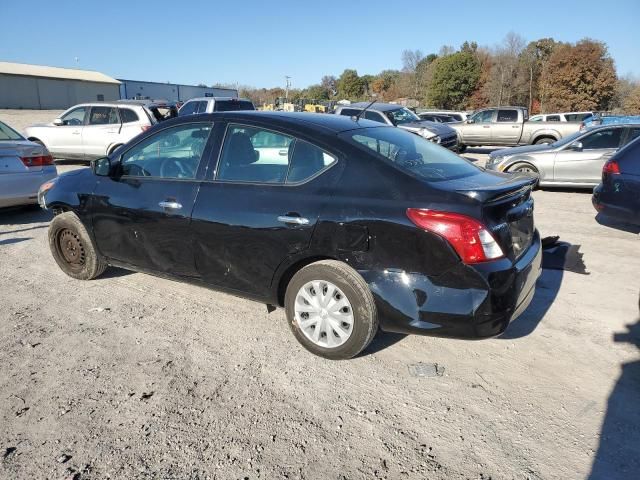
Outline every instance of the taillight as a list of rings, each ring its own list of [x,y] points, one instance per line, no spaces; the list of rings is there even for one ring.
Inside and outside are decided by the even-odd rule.
[[[603,180],[607,175],[620,174],[620,170],[619,165],[615,160],[609,160],[604,164],[602,172]]]
[[[36,167],[49,166],[54,164],[53,159],[51,155],[46,155],[42,156],[22,157],[21,156],[21,160],[25,166],[30,167]]]
[[[464,263],[469,264],[484,262],[503,257],[504,253],[494,238],[481,222],[471,217],[456,213],[422,209],[409,208],[406,213],[410,220],[418,227],[443,237],[449,242]]]

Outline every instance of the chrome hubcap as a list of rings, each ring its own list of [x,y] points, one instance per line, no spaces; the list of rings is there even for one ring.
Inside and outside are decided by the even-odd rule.
[[[337,348],[346,342],[352,334],[354,319],[351,304],[340,288],[330,282],[322,280],[314,280],[303,285],[296,296],[294,310],[296,323],[305,336],[315,344],[325,348]]]

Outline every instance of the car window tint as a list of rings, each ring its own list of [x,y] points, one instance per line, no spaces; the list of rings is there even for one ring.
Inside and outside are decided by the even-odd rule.
[[[549,122],[560,122],[561,120],[560,116],[558,115],[549,115],[546,117],[546,121]]]
[[[199,101],[195,111],[195,113],[206,113],[208,104],[208,101]]]
[[[622,174],[636,175],[640,177],[640,139],[636,136],[636,140],[628,144],[616,154],[614,158],[618,161]]]
[[[626,143],[629,143],[640,136],[640,127],[638,128],[630,128],[626,139]]]
[[[215,102],[214,109],[216,111],[232,111],[251,110],[255,110],[253,103],[249,101],[235,100],[221,100]]]
[[[212,123],[201,123],[191,124],[179,125],[162,130],[144,140],[123,154],[121,162],[122,175],[127,176],[144,177],[190,179],[194,178],[212,127]]]
[[[349,108],[345,108],[340,111],[340,115],[347,116],[356,116],[361,110]]]
[[[531,117],[527,120],[530,122],[538,122],[543,121],[543,116],[539,115],[538,115]]]
[[[368,110],[364,112],[364,118],[370,120],[375,121],[381,123],[386,123],[382,115],[377,112],[374,112]]]
[[[583,150],[617,148],[619,145],[623,128],[612,128],[614,129],[601,130],[593,133],[585,137],[581,140],[583,146]]]
[[[116,107],[92,107],[89,118],[89,125],[102,125],[115,124],[120,123]]]
[[[137,122],[140,120],[137,114],[134,110],[126,108],[120,108],[120,116],[122,123],[126,123]]]
[[[312,177],[331,165],[336,162],[335,158],[318,147],[302,140],[296,140],[288,172],[286,183],[295,183],[304,181]]]
[[[499,110],[498,109],[497,122],[505,122],[510,123],[517,122],[518,118],[518,114],[517,110],[501,110],[503,109]]]
[[[87,107],[81,107],[74,109],[66,114],[61,118],[65,125],[75,126],[83,124],[86,111],[87,111]]]
[[[218,169],[217,179],[221,180],[260,183],[281,183],[285,181],[289,165],[290,148],[294,139],[289,136],[263,129],[236,125],[230,125],[227,130]]]
[[[479,112],[472,117],[473,122],[476,123],[488,123],[492,121],[493,115],[495,111],[493,110],[487,110]]]
[[[452,152],[420,137],[401,129],[389,128],[368,128],[344,132],[341,137],[353,143],[360,148],[374,153],[391,162],[395,167],[419,177],[425,180],[434,182],[466,177],[480,173],[480,169]]]
[[[179,111],[179,116],[188,115],[194,114],[198,102],[192,101],[190,102],[186,102]]]

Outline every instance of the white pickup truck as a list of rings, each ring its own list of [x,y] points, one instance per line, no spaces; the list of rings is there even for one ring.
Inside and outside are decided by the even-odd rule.
[[[528,110],[523,107],[493,107],[476,111],[469,119],[462,123],[450,124],[457,132],[459,145],[463,149],[468,146],[498,145],[503,146],[511,146],[552,143],[563,137],[578,131],[580,126],[579,122],[574,123],[566,122],[528,122]]]

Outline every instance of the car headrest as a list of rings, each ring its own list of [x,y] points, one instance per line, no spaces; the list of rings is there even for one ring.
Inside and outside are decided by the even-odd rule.
[[[228,150],[225,155],[228,164],[234,166],[242,166],[254,163],[258,160],[258,152],[254,149],[249,135],[243,132],[235,132],[229,141]]]

